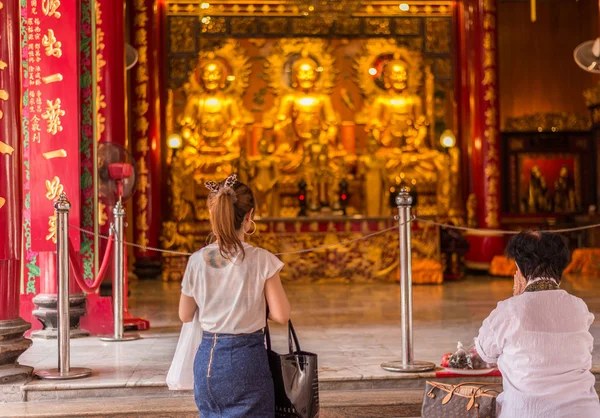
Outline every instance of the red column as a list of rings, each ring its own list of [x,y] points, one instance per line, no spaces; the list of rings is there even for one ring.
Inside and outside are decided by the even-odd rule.
[[[125,32],[125,2],[112,0],[96,0],[96,36],[97,58],[96,117],[98,142],[110,142],[126,147],[127,130],[126,105]],[[100,204],[98,217],[105,220],[100,229],[101,234],[108,235],[110,225],[113,219],[112,206]],[[106,240],[100,239],[98,263],[102,259],[106,246]],[[112,283],[112,266],[107,272],[104,283]]]
[[[0,20],[4,22],[0,27],[0,238],[3,242],[0,246],[0,384],[28,378],[33,368],[19,365],[17,361],[20,355],[31,346],[31,340],[25,339],[22,335],[32,326],[19,317],[19,307],[22,242],[23,185],[21,176],[22,162],[21,132],[20,125],[21,118],[20,61],[20,0],[1,0]]]
[[[157,0],[140,0],[133,3],[131,14],[131,37],[133,46],[138,52],[138,63],[130,72],[132,81],[131,104],[133,119],[133,128],[132,133],[134,157],[138,170],[138,180],[134,203],[135,220],[133,226],[136,243],[143,246],[159,247],[160,227],[160,118],[159,61],[159,25],[160,19]],[[160,254],[135,247],[134,251],[136,275],[141,278],[156,278],[160,273]]]
[[[468,61],[472,83],[470,92],[471,130],[471,168],[472,192],[477,198],[477,219],[479,228],[496,229],[500,227],[501,204],[500,199],[500,145],[499,126],[497,44],[497,0],[473,0],[466,3],[472,24],[472,31],[469,37],[471,54]],[[504,248],[504,241],[501,235],[488,234],[468,237],[472,248],[467,257],[467,264],[476,269],[487,269],[494,255],[500,254]]]

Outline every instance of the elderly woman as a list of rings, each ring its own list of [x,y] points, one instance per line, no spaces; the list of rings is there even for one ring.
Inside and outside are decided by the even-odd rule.
[[[514,297],[498,303],[497,307],[482,324],[476,343],[478,352],[484,361],[497,364],[503,376],[504,391],[498,398],[498,416],[502,418],[515,417],[537,418],[570,417],[585,418],[600,417],[600,404],[595,388],[595,378],[591,371],[592,362],[593,338],[589,331],[594,318],[584,301],[559,288],[562,274],[569,261],[569,251],[565,240],[559,235],[543,232],[521,232],[510,241],[506,251],[507,255],[516,262],[517,272],[514,277]]]

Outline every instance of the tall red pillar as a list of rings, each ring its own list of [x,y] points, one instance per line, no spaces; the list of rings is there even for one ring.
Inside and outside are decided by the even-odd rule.
[[[105,0],[96,0],[96,39],[97,61],[96,112],[96,127],[97,141],[113,143],[127,148],[126,85],[125,50],[125,1]],[[110,225],[113,221],[113,207],[108,205],[100,204],[98,217],[103,220],[100,230],[101,234],[108,235]],[[97,263],[102,260],[107,242],[101,238]],[[113,269],[109,268],[104,283],[111,283]]]
[[[467,101],[468,120],[470,135],[469,153],[470,179],[470,189],[476,200],[476,211],[477,227],[485,229],[498,229],[500,225],[501,208],[500,179],[500,149],[498,80],[497,19],[497,0],[465,0],[463,7],[463,19],[459,20],[463,25],[464,43],[467,49],[462,51],[466,56],[462,63],[468,67],[463,79],[467,83],[468,101],[463,100],[463,106]],[[472,248],[465,258],[468,268],[487,270],[493,257],[504,250],[504,240],[502,235],[491,233],[480,233],[467,236]]]
[[[21,106],[20,75],[21,68],[20,55],[20,0],[1,0],[0,20],[4,22],[0,27],[0,239],[2,243],[0,247],[0,383],[10,383],[29,378],[32,371],[31,367],[18,365],[18,357],[32,345],[31,340],[24,338],[23,334],[32,326],[19,317],[20,279],[21,274],[22,240],[23,186],[21,172],[22,162],[21,131],[20,126],[21,116],[20,112]]]
[[[138,180],[134,203],[135,220],[133,226],[136,243],[143,246],[159,247],[160,227],[160,161],[160,94],[159,83],[160,33],[159,29],[160,18],[157,0],[140,0],[134,2],[131,14],[131,37],[133,46],[138,52],[138,64],[130,71],[132,88],[130,101],[133,119],[132,139],[134,156],[138,170]],[[141,278],[156,278],[161,272],[161,261],[159,253],[136,247],[134,250],[136,275]]]

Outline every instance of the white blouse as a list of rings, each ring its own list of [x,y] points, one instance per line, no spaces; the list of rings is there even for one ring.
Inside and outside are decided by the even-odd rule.
[[[230,260],[222,258],[217,244],[207,246],[190,256],[182,283],[182,293],[195,299],[198,309],[198,316],[203,330],[212,333],[235,334],[252,333],[266,327],[266,304],[264,290],[265,282],[281,270],[284,265],[276,256],[266,250],[243,243],[245,254],[243,260],[241,252]]]
[[[498,396],[498,417],[557,418],[600,418],[600,404],[595,388],[595,376],[591,373],[592,361],[593,339],[589,329],[594,320],[594,315],[590,313],[584,301],[560,289],[532,292],[527,292],[498,303],[497,307],[483,323],[476,341],[476,348],[484,361],[497,364],[503,376],[503,393]]]

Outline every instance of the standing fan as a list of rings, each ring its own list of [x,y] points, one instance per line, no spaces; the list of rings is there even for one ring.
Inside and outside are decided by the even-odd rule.
[[[112,207],[120,200],[123,201],[130,199],[134,194],[136,184],[137,174],[132,156],[125,148],[115,143],[101,142],[98,146],[97,156],[98,158],[98,168],[99,196],[106,205]]]
[[[102,142],[98,146],[97,156],[98,158],[98,190],[99,196],[111,211],[118,201],[124,202],[132,197],[136,188],[136,184],[137,174],[132,156],[123,146],[114,143]],[[134,317],[128,312],[128,275],[127,250],[125,247],[124,252],[124,278],[125,282],[124,297],[124,307],[123,318],[124,328],[128,330],[134,329],[143,330],[149,329],[150,324],[146,319]]]
[[[600,36],[594,40],[587,41],[577,46],[574,52],[574,58],[577,64],[584,70],[593,73],[600,74]],[[600,0],[599,1],[599,15],[600,13]]]

